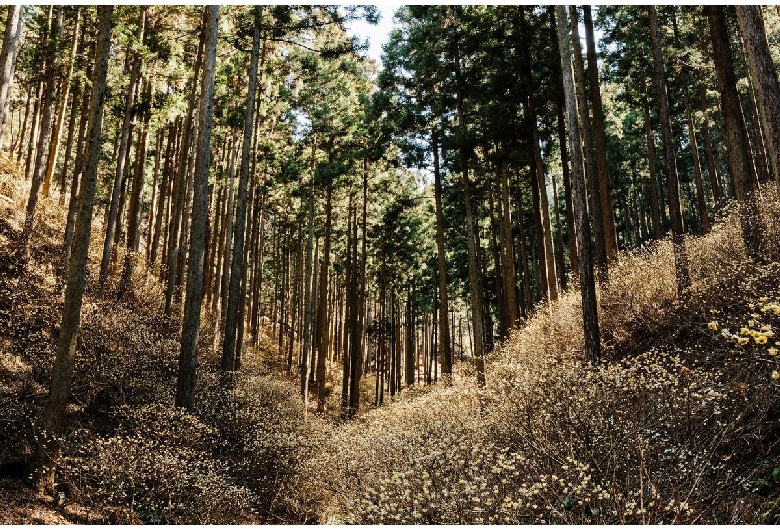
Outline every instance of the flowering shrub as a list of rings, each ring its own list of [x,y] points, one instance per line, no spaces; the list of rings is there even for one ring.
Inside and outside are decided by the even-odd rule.
[[[565,293],[558,302],[541,308],[491,355],[487,367],[487,388],[477,389],[470,378],[456,386],[420,394],[406,393],[399,402],[363,415],[353,423],[339,428],[323,450],[305,465],[314,481],[299,490],[308,503],[318,504],[319,521],[365,523],[495,523],[600,524],[777,522],[780,508],[780,463],[775,448],[780,438],[777,392],[780,381],[775,330],[780,323],[780,294],[777,282],[780,265],[770,260],[759,264],[746,256],[736,212],[729,212],[707,237],[685,240],[690,260],[691,288],[681,298],[676,291],[673,251],[668,240],[623,255],[610,270],[609,282],[598,289],[604,363],[594,366],[584,362],[579,292]],[[769,191],[764,197],[775,207],[762,209],[766,226],[777,225],[777,201]],[[774,255],[770,244],[765,246],[768,257]]]
[[[88,431],[77,432],[70,442],[76,453],[65,460],[66,464],[60,470],[62,479],[82,503],[113,510],[111,522],[131,523],[135,522],[175,524],[188,523],[209,524],[235,522],[251,510],[254,498],[246,488],[233,484],[226,463],[210,457],[218,441],[215,431],[181,410],[161,405],[151,405],[135,409],[124,406],[117,415],[120,427],[114,435],[98,438]]]

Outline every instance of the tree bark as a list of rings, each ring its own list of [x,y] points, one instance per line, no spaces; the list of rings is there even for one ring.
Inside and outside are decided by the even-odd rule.
[[[35,482],[39,493],[54,493],[55,475],[64,423],[65,412],[75,360],[76,340],[79,327],[89,246],[94,198],[96,189],[104,102],[110,45],[113,6],[99,6],[98,35],[95,56],[89,112],[88,140],[86,150],[86,164],[80,196],[72,252],[69,260],[68,279],[65,291],[62,322],[58,338],[50,392],[46,404],[35,426],[37,446],[34,458]]]
[[[616,261],[618,257],[617,235],[615,223],[615,216],[611,193],[611,185],[609,177],[606,147],[605,119],[603,110],[598,73],[593,25],[590,5],[583,5],[583,18],[585,31],[588,68],[588,75],[593,117],[594,142],[599,191],[604,231],[605,249],[608,262]]]
[[[661,127],[664,153],[664,165],[667,181],[669,208],[672,226],[675,266],[678,294],[682,298],[690,285],[687,257],[684,241],[684,231],[683,216],[676,159],[667,91],[658,25],[656,8],[652,5],[648,7],[649,23],[653,52],[654,78],[659,106],[659,119]]]
[[[571,43],[565,9],[563,5],[558,5],[555,9],[563,83],[569,141],[569,150],[572,166],[572,189],[575,206],[577,238],[580,260],[580,288],[581,292],[585,357],[592,362],[599,362],[601,357],[598,312],[591,247],[590,227],[588,223],[582,148],[578,127],[577,100],[572,73]]]
[[[101,298],[104,292],[119,213],[119,203],[124,174],[126,157],[129,150],[131,128],[134,114],[135,95],[140,78],[143,60],[140,54],[135,57],[125,98],[125,107],[116,167],[112,190],[103,249],[99,279],[99,289]],[[139,45],[143,42],[146,20],[146,6],[141,6],[136,35],[136,39]],[[129,44],[127,53],[131,53]]]
[[[737,18],[747,54],[750,70],[754,79],[761,116],[765,127],[766,146],[774,173],[775,182],[780,191],[780,83],[778,83],[777,72],[771,57],[760,6],[736,5]]]
[[[81,40],[80,36],[81,10],[77,11],[72,43],[68,72],[66,76],[62,81],[62,88],[52,134],[52,140],[49,150],[42,191],[44,197],[49,197],[51,182],[58,155],[61,138],[62,126],[64,121],[66,105],[70,94],[70,90],[77,53],[81,46],[80,42]],[[61,188],[59,193],[63,194],[64,190]]]
[[[46,49],[45,88],[41,102],[41,109],[40,132],[37,143],[30,194],[27,205],[25,219],[20,239],[19,250],[22,256],[26,256],[29,241],[33,229],[40,189],[43,181],[46,167],[46,157],[51,136],[51,128],[54,93],[54,88],[58,71],[58,61],[56,51],[56,45],[60,38],[63,19],[63,7],[59,7],[57,11],[56,20],[46,41]]]
[[[577,10],[576,6],[570,5],[569,10],[571,18],[571,38],[574,54],[573,60],[575,85],[581,127],[579,131],[582,137],[585,176],[589,194],[590,217],[593,223],[593,233],[595,237],[596,260],[600,280],[608,280],[607,255],[600,191],[598,183],[597,164],[595,155],[593,126],[589,116],[589,108],[588,99],[585,92],[585,74],[579,35]]]
[[[16,60],[23,31],[23,26],[21,19],[22,5],[10,5],[6,23],[2,48],[0,52],[0,145],[2,145],[2,136],[4,132],[7,115],[8,104],[10,100],[10,93],[15,71]]]
[[[227,314],[223,344],[221,367],[223,374],[233,370],[235,352],[237,316],[239,300],[238,298],[244,253],[244,244],[246,223],[247,191],[252,135],[254,122],[260,48],[262,15],[262,8],[256,7],[247,99],[247,109],[245,119],[237,199],[233,249],[228,298]]]
[[[471,192],[469,178],[468,155],[468,148],[465,144],[466,139],[465,135],[466,131],[463,86],[460,64],[460,55],[457,36],[453,43],[453,59],[456,77],[456,108],[458,120],[458,128],[462,137],[459,152],[461,171],[461,185],[466,212],[467,232],[467,246],[469,281],[469,287],[474,344],[473,354],[475,360],[477,385],[485,386],[483,317],[482,284],[482,273],[477,256],[477,242],[476,223],[471,202]]]
[[[758,211],[754,211],[751,203],[758,188],[757,176],[751,154],[747,131],[738,93],[736,87],[736,79],[723,6],[708,5],[703,8],[708,18],[713,49],[713,56],[721,98],[721,109],[726,136],[726,143],[729,169],[733,179],[735,199],[742,202],[742,224],[743,238],[749,253],[754,257],[760,257],[760,242],[761,238],[760,221],[757,217]]]
[[[188,410],[192,409],[197,363],[197,355],[201,310],[206,217],[208,208],[208,182],[211,151],[211,139],[214,104],[214,88],[216,64],[217,34],[219,22],[219,6],[206,6],[204,15],[205,29],[205,53],[203,73],[201,84],[202,88],[198,113],[200,134],[198,140],[195,170],[193,207],[187,279],[175,404]]]
[[[438,345],[442,361],[442,375],[445,385],[451,384],[452,370],[452,346],[449,339],[450,334],[447,316],[449,306],[446,267],[446,252],[444,242],[444,237],[442,195],[442,181],[439,156],[438,133],[434,125],[431,131],[431,145],[433,153],[434,173],[434,183],[436,230],[437,260],[437,276],[439,296],[440,328],[440,335],[446,339],[440,341]]]

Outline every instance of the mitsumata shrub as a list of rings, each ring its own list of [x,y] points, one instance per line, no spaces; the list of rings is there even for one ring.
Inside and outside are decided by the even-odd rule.
[[[456,386],[419,394],[410,391],[388,407],[372,411],[338,429],[325,448],[306,464],[311,481],[300,489],[306,502],[318,505],[319,521],[362,523],[495,523],[600,524],[777,522],[780,509],[780,458],[774,449],[780,441],[780,341],[774,334],[780,323],[779,265],[771,260],[756,262],[745,255],[737,212],[732,211],[705,237],[685,240],[691,262],[691,289],[677,296],[672,247],[668,240],[623,255],[611,269],[609,282],[598,289],[605,362],[596,366],[584,362],[579,294],[575,289],[537,312],[489,357],[486,388],[477,388],[466,366],[461,368]],[[761,209],[766,226],[778,225],[777,200],[769,190]]]

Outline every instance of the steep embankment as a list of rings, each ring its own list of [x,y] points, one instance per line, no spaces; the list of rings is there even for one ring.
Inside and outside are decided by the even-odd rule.
[[[303,516],[290,511],[285,490],[286,480],[322,440],[328,423],[313,417],[304,418],[294,383],[272,375],[273,369],[263,358],[264,345],[246,352],[243,371],[229,391],[222,389],[216,370],[218,363],[210,346],[213,342],[214,318],[206,314],[203,330],[196,408],[191,416],[172,408],[179,343],[177,332],[162,315],[163,292],[155,272],[137,266],[130,287],[122,300],[117,300],[117,286],[124,254],[121,250],[112,270],[105,299],[98,298],[96,282],[102,244],[100,222],[95,223],[73,385],[66,419],[64,457],[58,473],[58,498],[39,498],[26,486],[27,466],[33,447],[32,424],[36,412],[43,404],[50,379],[62,303],[64,280],[59,267],[66,208],[59,204],[59,196],[41,200],[29,261],[24,266],[15,254],[15,240],[22,226],[29,185],[12,162],[0,159],[0,508],[0,523],[136,522],[177,523],[300,522]]]
[[[308,465],[318,481],[307,489],[307,502],[319,505],[320,520],[379,523],[777,523],[780,516],[780,423],[778,339],[780,332],[780,256],[777,240],[765,237],[765,263],[757,263],[746,256],[736,215],[725,215],[708,236],[687,239],[693,285],[683,300],[676,298],[672,248],[668,241],[623,255],[599,294],[604,363],[596,367],[583,363],[581,321],[577,292],[568,293],[558,302],[542,309],[493,355],[488,365],[488,385],[482,391],[473,386],[436,390],[418,397],[412,395],[341,429]],[[776,234],[780,218],[774,193],[766,189],[761,207],[768,234]]]

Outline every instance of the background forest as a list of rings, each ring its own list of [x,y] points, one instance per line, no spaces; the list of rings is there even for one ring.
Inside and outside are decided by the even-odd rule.
[[[780,8],[748,6],[402,6],[379,66],[345,30],[353,20],[377,21],[374,6],[149,6],[7,6],[0,62],[0,523],[21,523],[777,523],[780,518],[780,364],[774,328],[780,324],[780,214]]]

